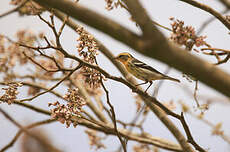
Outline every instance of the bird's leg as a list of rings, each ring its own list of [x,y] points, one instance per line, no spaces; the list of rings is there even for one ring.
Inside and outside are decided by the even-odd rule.
[[[147,80],[146,82],[135,85],[135,86],[144,85],[142,84],[147,84],[148,82]]]
[[[145,91],[145,93],[146,93],[148,89],[149,89],[153,82],[151,81],[149,81],[150,84]]]

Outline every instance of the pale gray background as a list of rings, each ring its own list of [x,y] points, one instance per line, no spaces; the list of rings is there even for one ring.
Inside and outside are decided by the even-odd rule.
[[[147,10],[152,19],[165,26],[170,26],[169,17],[174,17],[184,21],[186,25],[190,25],[198,29],[205,20],[212,16],[207,13],[182,2],[175,0],[142,0],[142,3]],[[89,148],[87,135],[83,133],[86,128],[78,126],[77,128],[71,127],[67,129],[61,123],[55,123],[41,127],[46,130],[53,142],[59,148],[67,152],[85,151],[95,151]],[[132,120],[135,114],[136,109],[134,103],[133,95],[127,87],[119,83],[110,80],[105,83],[110,92],[111,101],[115,108],[118,119],[123,120],[128,122]],[[230,150],[230,146],[219,137],[215,136],[211,136],[211,129],[205,124],[186,115],[186,119],[189,125],[195,140],[203,147],[210,150],[208,152],[215,152],[217,151],[226,152]],[[15,13],[0,20],[0,34],[4,34],[13,37],[17,30],[26,28],[36,33],[43,31],[47,33],[48,37],[52,37],[47,26],[36,17],[20,17]],[[168,81],[165,82],[159,93],[158,99],[165,102],[172,100],[176,102],[180,100],[194,107],[196,102],[184,93],[180,85],[185,85],[194,89],[194,83],[190,83],[184,78],[180,72],[173,70],[168,75],[181,79],[182,83],[178,84]],[[115,54],[126,51],[132,53],[133,55],[151,65],[163,73],[168,66],[155,60],[149,59],[135,52],[126,46],[95,30],[89,27],[85,28],[90,32]],[[105,10],[105,4],[104,0],[80,0],[79,3],[104,15],[111,18],[134,31],[139,32],[134,23],[129,20],[130,16],[124,9],[115,9],[109,12]],[[229,49],[229,39],[228,30],[218,20],[210,24],[202,34],[208,36],[207,42],[218,48]],[[209,119],[212,123],[224,122],[223,127],[225,134],[230,135],[229,108],[229,104],[217,104],[212,105],[206,113],[205,118]],[[47,118],[47,116],[42,115],[18,106],[1,104],[1,107],[6,110],[22,124],[26,124]],[[152,135],[170,139],[175,141],[174,137],[168,131],[159,121],[154,115],[149,115],[147,122],[144,129]],[[14,136],[18,128],[13,125],[0,114],[0,148],[7,144]],[[66,49],[76,51],[76,42],[77,34],[73,32],[69,28],[65,28],[62,38],[62,43]],[[120,75],[114,66],[101,54],[98,57],[99,65],[114,75]],[[215,91],[203,85],[199,85],[199,94],[207,95],[210,97],[219,97],[224,100],[227,99]],[[106,152],[116,150],[120,143],[117,138],[110,137],[104,142],[108,149],[104,150],[97,150]],[[48,109],[47,103],[54,100],[46,96],[43,96],[33,101],[33,104]],[[199,1],[205,3],[220,11],[225,9],[218,1],[210,0]],[[5,0],[1,0],[0,5],[0,14],[8,10],[13,7],[8,5],[9,1]],[[19,142],[18,140],[12,149],[11,147],[8,151],[11,152],[19,151]],[[219,66],[229,72],[229,63]],[[199,56],[212,62],[216,61],[213,58],[205,56]],[[132,146],[134,142],[129,142],[128,151],[132,151]],[[169,37],[170,32],[160,29]],[[179,108],[175,111],[180,112]],[[172,120],[176,123],[178,120]],[[152,87],[150,92],[154,89]]]

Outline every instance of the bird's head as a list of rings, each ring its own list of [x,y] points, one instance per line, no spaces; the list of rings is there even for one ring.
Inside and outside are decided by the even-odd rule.
[[[125,53],[121,53],[116,57],[115,58],[115,59],[121,62],[127,62],[129,59],[133,58],[131,54],[124,52]]]

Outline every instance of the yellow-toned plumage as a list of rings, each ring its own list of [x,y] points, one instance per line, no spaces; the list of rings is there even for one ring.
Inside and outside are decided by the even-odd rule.
[[[168,76],[161,73],[155,69],[148,65],[140,61],[135,58],[130,54],[125,52],[126,53],[121,53],[114,59],[116,59],[122,63],[125,66],[126,70],[137,78],[146,82],[144,83],[139,84],[139,85],[148,83],[149,82],[150,84],[146,90],[146,92],[151,85],[152,85],[152,81],[155,80],[167,79],[170,80],[178,82],[180,82],[179,80]]]

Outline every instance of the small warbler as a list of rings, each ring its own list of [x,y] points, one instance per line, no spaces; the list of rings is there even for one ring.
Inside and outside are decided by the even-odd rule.
[[[152,67],[138,60],[131,55],[132,54],[126,53],[120,53],[115,59],[119,61],[125,66],[126,70],[137,78],[146,82],[136,85],[136,86],[145,84],[150,83],[150,84],[145,91],[146,92],[152,84],[154,80],[160,80],[165,79],[174,81],[179,82],[180,82],[180,80],[173,78],[163,74],[156,70]]]

